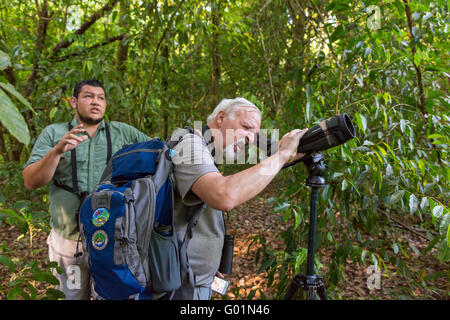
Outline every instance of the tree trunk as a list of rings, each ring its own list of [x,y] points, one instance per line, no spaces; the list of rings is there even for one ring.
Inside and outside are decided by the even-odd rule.
[[[168,137],[168,122],[169,114],[168,107],[170,100],[169,102],[168,96],[169,98],[168,85],[168,75],[170,70],[169,55],[169,47],[166,39],[163,48],[162,53],[162,57],[166,58],[165,59],[164,66],[164,71],[162,77],[162,85],[164,94],[165,104],[162,105],[163,109],[163,137],[164,139]]]
[[[298,91],[296,96],[298,99],[301,95],[302,90],[296,90],[299,88],[303,87],[304,58],[304,50],[305,18],[303,9],[299,1],[295,1],[289,0],[287,3],[290,15],[292,19],[293,25],[291,37],[292,41],[290,46],[288,49],[288,57],[295,57],[295,60],[287,59],[285,67],[285,74],[291,73],[293,69],[297,70],[296,76],[294,76],[292,83],[292,89]]]
[[[7,150],[4,138],[3,126],[0,123],[0,151],[4,162],[8,162],[12,159],[10,159],[10,155]]]
[[[48,0],[43,1],[41,8],[36,0],[36,10],[38,14],[39,19],[37,24],[36,33],[37,39],[35,43],[36,54],[33,59],[33,67],[32,71],[30,75],[27,79],[24,90],[24,97],[28,99],[32,93],[36,90],[35,86],[37,82],[38,75],[37,75],[39,68],[39,63],[45,46],[47,34],[47,28],[53,14],[49,15],[48,8]],[[11,154],[11,161],[19,161],[23,148],[23,144],[10,144]],[[33,116],[31,111],[26,111],[23,116],[28,124]],[[34,130],[31,126],[30,129],[30,134],[33,134]]]
[[[123,75],[126,71],[126,63],[128,55],[128,42],[129,36],[126,32],[125,35],[122,39],[118,44],[116,55],[116,63],[117,69],[119,76]],[[126,0],[120,0],[119,7],[119,23],[120,27],[124,28],[127,30],[129,29],[128,20],[122,18],[127,12],[130,3]]]
[[[184,0],[181,0],[177,5],[175,9],[173,10],[166,27],[164,30],[162,35],[157,43],[150,70],[148,74],[147,84],[145,85],[143,101],[142,100],[139,121],[138,128],[142,130],[142,120],[144,115],[145,107],[149,93],[151,83],[153,79],[153,73],[156,65],[156,61],[158,56],[161,45],[166,36],[170,29],[173,20],[176,14],[184,2]]]
[[[219,86],[220,76],[220,61],[219,38],[219,26],[221,17],[220,6],[220,0],[215,0],[217,1],[213,1],[212,6],[211,17],[213,30],[212,32],[211,51],[212,61],[211,84],[211,93],[210,106],[213,110],[218,103]]]
[[[46,37],[48,24],[51,18],[48,13],[48,1],[46,0],[43,3],[41,8],[38,7],[38,2],[36,2],[36,8],[39,17],[36,31],[37,35],[37,40],[35,44],[36,51],[37,53],[34,59],[32,72],[28,78],[26,83],[25,92],[25,98],[28,98],[35,89],[34,87],[36,82],[38,69],[39,69],[39,61],[41,57],[45,44]]]

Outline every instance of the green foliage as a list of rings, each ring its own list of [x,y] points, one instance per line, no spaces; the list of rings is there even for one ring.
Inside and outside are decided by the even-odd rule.
[[[27,145],[30,141],[30,136],[28,128],[24,118],[15,105],[11,100],[7,94],[11,95],[32,111],[33,110],[30,104],[11,84],[0,82],[0,116],[1,122],[18,141]],[[10,67],[10,60],[7,54],[0,50],[0,71]]]
[[[34,192],[30,200],[15,200],[22,198],[27,198],[24,189],[20,173],[21,164],[10,163],[0,167],[0,180],[2,187],[0,190],[0,228],[6,223],[19,229],[21,233],[15,241],[18,242],[27,240],[29,245],[26,249],[33,253],[35,252],[33,241],[36,234],[41,231],[49,232],[49,216],[47,210],[47,204],[44,202],[35,202],[31,199],[45,199],[47,191],[45,187]],[[4,239],[0,247],[0,264],[7,267],[8,275],[4,280],[8,279],[7,286],[0,286],[0,292],[4,294],[6,298],[11,300],[20,299],[46,300],[60,299],[65,295],[52,287],[59,282],[53,275],[51,271],[53,268],[58,272],[63,272],[54,261],[43,265],[40,262],[28,257],[20,256],[9,247]]]
[[[17,203],[14,206],[21,209],[18,209],[19,213],[12,209],[7,208],[3,209],[0,208],[0,226],[4,219],[9,225],[14,225],[21,231],[23,236],[29,235],[29,239],[30,249],[33,245],[33,238],[36,232],[42,230],[49,231],[48,222],[48,212],[32,212],[23,201],[21,201]]]
[[[0,191],[0,227],[5,222],[12,226],[16,226],[22,234],[21,238],[28,236],[29,246],[31,249],[33,246],[33,239],[36,233],[40,231],[49,232],[50,228],[49,223],[49,218],[47,198],[47,188],[42,188],[32,192],[31,196],[26,190],[23,185],[23,181],[20,173],[21,169],[21,165],[16,163],[10,163],[0,168],[0,180],[4,186]]]
[[[343,146],[328,150],[325,154],[327,167],[326,180],[329,184],[322,192],[318,231],[319,247],[335,248],[327,277],[332,294],[344,278],[343,269],[348,259],[364,265],[371,264],[380,264],[388,275],[387,264],[394,264],[405,278],[410,278],[413,265],[409,265],[409,258],[403,247],[409,247],[418,254],[430,254],[432,248],[438,248],[432,253],[442,264],[443,270],[448,260],[448,247],[446,237],[448,229],[448,130],[449,126],[448,103],[444,98],[444,88],[448,89],[448,84],[440,79],[440,70],[445,70],[438,53],[446,55],[443,51],[424,45],[444,41],[442,10],[430,3],[421,12],[414,12],[415,22],[421,27],[421,32],[414,31],[416,49],[424,59],[414,56],[416,65],[428,66],[423,76],[426,103],[421,110],[421,102],[417,95],[417,73],[411,67],[410,53],[412,42],[408,42],[408,34],[404,7],[388,4],[383,7],[382,29],[375,31],[367,30],[362,23],[348,22],[362,19],[358,7],[351,14],[349,7],[332,2],[326,8],[338,16],[344,14],[351,19],[341,21],[336,25],[325,26],[325,37],[330,35],[329,54],[324,56],[321,67],[325,72],[315,77],[312,86],[306,86],[305,97],[307,102],[305,122],[309,127],[315,122],[341,112],[349,113],[357,126],[357,138]],[[298,223],[307,217],[298,213],[309,212],[308,192],[297,193],[298,186],[304,185],[305,175],[298,169],[285,174],[285,182],[278,197],[274,203],[274,211],[282,207],[281,214],[295,226],[300,226],[293,234],[284,239],[288,250],[292,241],[305,244],[307,224]],[[413,245],[396,239],[396,221],[408,222],[427,230],[423,235],[430,240],[429,248],[422,253]],[[297,272],[297,264],[293,261],[303,261],[303,251],[293,253],[298,258],[288,263],[282,258],[271,264],[272,268],[284,268],[283,272]],[[277,288],[282,292],[287,286],[281,280]],[[428,73],[430,65],[436,65],[436,73]],[[316,106],[312,112],[307,107],[314,101]],[[300,97],[295,99],[299,105],[305,100]],[[418,2],[410,1],[411,6],[415,8]],[[336,106],[326,111],[321,107]],[[442,295],[445,288],[439,288]],[[438,273],[445,278],[445,273]]]
[[[56,269],[58,273],[62,273],[62,269],[58,266],[56,262],[50,262],[46,268],[41,268],[38,262],[34,261],[29,262],[17,261],[17,258],[11,259],[3,255],[0,255],[0,264],[6,265],[12,275],[7,288],[0,288],[1,291],[7,292],[7,300],[15,300],[20,297],[26,300],[55,300],[64,298],[64,294],[60,291],[53,288],[47,288],[44,293],[39,294],[37,288],[36,288],[38,284],[46,284],[59,285],[59,280],[51,273],[51,269]]]

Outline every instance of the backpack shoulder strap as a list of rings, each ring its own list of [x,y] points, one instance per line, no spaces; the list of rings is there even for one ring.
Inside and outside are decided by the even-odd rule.
[[[180,143],[186,134],[198,134],[195,130],[187,126],[182,129],[186,130],[186,133],[180,135],[176,138],[172,140],[170,136],[167,140],[166,138],[166,145],[171,149],[172,149],[179,143]]]
[[[176,294],[177,295],[176,299],[188,300],[192,299],[194,291],[195,285],[195,279],[192,270],[189,266],[187,251],[188,245],[193,235],[192,230],[197,224],[200,217],[206,208],[206,204],[203,203],[196,206],[189,207],[188,215],[190,216],[187,228],[184,237],[180,247],[180,261],[181,277],[182,289],[177,291]]]
[[[72,187],[67,186],[60,183],[57,180],[53,179],[53,183],[60,188],[61,188],[67,191],[75,194],[79,196],[78,183],[77,170],[77,166],[76,149],[73,149],[69,152],[71,152],[71,169],[72,183]],[[71,123],[72,122],[68,122],[68,130],[71,131],[73,127]]]
[[[111,158],[112,154],[112,144],[111,139],[110,128],[108,122],[105,122],[105,128],[107,143],[107,158],[106,163],[108,163]]]
[[[71,153],[71,166],[72,184],[72,188],[66,185],[61,184],[56,180],[54,178],[53,182],[55,185],[69,192],[76,194],[81,199],[87,196],[88,192],[86,191],[80,192],[78,187],[77,164],[76,147],[70,151]],[[106,163],[108,163],[112,155],[112,143],[109,125],[106,121],[105,123],[105,128],[107,143],[107,158]],[[71,131],[73,128],[71,122],[68,122],[68,131]]]
[[[77,169],[77,165],[76,148],[75,148],[71,150],[71,157],[72,177],[72,185],[73,193],[78,194],[78,182]],[[70,132],[71,131],[73,127],[70,121],[68,124],[68,128]]]

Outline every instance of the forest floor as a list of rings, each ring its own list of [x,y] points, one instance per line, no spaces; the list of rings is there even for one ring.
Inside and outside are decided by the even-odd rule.
[[[233,271],[232,275],[225,278],[230,280],[229,299],[244,299],[252,290],[256,290],[255,299],[260,298],[260,291],[268,298],[275,294],[267,285],[266,273],[256,274],[261,262],[256,266],[255,261],[255,256],[258,246],[253,244],[249,252],[248,247],[255,235],[264,235],[273,250],[283,250],[283,240],[277,235],[288,227],[288,223],[284,223],[279,214],[273,212],[272,206],[265,204],[268,198],[277,194],[278,182],[274,181],[258,196],[233,210],[235,216],[230,218],[227,227],[230,233],[235,234],[235,241]],[[446,299],[445,292],[448,284],[445,276],[429,284],[424,288],[415,287],[411,295],[411,287],[407,280],[399,275],[394,265],[386,265],[389,275],[382,271],[380,284],[380,289],[369,290],[367,283],[369,275],[367,271],[368,263],[365,267],[348,259],[343,272],[345,276],[345,283],[340,286],[341,295],[339,299]],[[435,254],[423,256],[415,252],[409,246],[406,253],[411,260],[408,265],[426,266],[427,274],[447,270],[448,266],[439,263],[436,257],[436,249],[432,249]],[[428,246],[429,242],[415,234],[402,230],[398,230],[401,237],[410,242],[421,252]],[[331,259],[331,249],[320,248],[320,260],[324,267],[318,272],[324,279],[328,271],[328,266]],[[417,280],[426,270],[422,268],[415,271]],[[232,292],[238,289],[239,296]],[[306,243],[302,246],[307,247]]]
[[[253,237],[257,235],[264,235],[271,248],[277,250],[283,250],[283,241],[275,235],[287,228],[289,224],[283,222],[279,215],[273,212],[271,206],[266,204],[267,199],[277,194],[277,182],[272,182],[262,193],[250,201],[234,209],[230,217],[227,221],[227,232],[235,235],[234,259],[232,275],[224,275],[231,282],[227,294],[229,299],[246,299],[253,290],[255,300],[264,297],[271,299],[275,294],[267,285],[266,272],[256,273],[260,266],[255,263],[255,255],[259,245],[255,244],[248,250],[249,245]],[[390,265],[386,266],[389,271],[389,276],[383,272],[381,279],[381,289],[369,290],[367,284],[367,267],[348,260],[344,269],[345,281],[340,287],[340,299],[445,299],[445,291],[448,284],[445,276],[428,283],[426,287],[415,286],[411,291],[411,284],[397,273],[396,266]],[[44,267],[48,262],[48,252],[46,243],[47,233],[39,230],[33,237],[32,247],[30,248],[29,236],[23,237],[17,227],[3,223],[0,227],[0,254],[21,261],[39,261]],[[407,253],[412,260],[408,265],[415,265],[414,259],[421,262],[416,265],[425,266],[427,274],[439,271],[445,271],[444,266],[432,255],[423,256],[407,248]],[[12,276],[5,265],[0,264],[0,300],[6,299],[6,293]],[[401,237],[406,237],[420,251],[427,247],[428,242],[414,234],[401,231]],[[320,260],[324,267],[319,272],[324,278],[328,271],[328,264],[330,260],[331,250],[321,248],[320,253]],[[52,285],[37,283],[38,294],[43,292]],[[412,277],[418,279],[423,270],[416,270],[417,275]],[[213,293],[213,299],[222,299],[218,294]]]

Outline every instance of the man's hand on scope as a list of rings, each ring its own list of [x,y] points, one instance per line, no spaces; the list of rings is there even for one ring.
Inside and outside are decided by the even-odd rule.
[[[294,161],[299,160],[306,154],[302,153],[297,153],[299,142],[301,138],[309,129],[294,129],[283,136],[279,142],[279,148],[278,148],[280,155],[285,163],[289,163]]]
[[[75,134],[78,134],[86,132],[85,131],[83,127],[83,124],[80,124],[69,131],[61,138],[57,144],[56,143],[55,149],[58,154],[62,154],[75,148],[81,143],[87,140],[89,136],[85,135],[84,135],[80,137]]]

